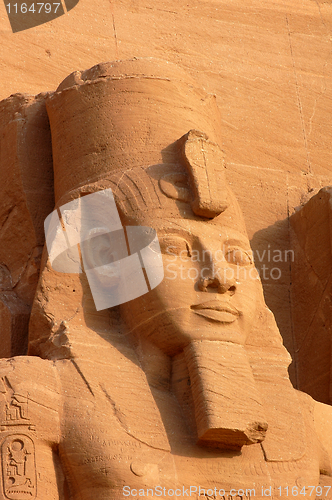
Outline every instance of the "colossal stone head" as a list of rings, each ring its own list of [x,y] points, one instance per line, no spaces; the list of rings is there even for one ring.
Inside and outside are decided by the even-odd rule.
[[[87,343],[96,352],[102,348],[94,334],[113,345],[133,339],[135,345],[142,339],[176,362],[183,360],[190,376],[198,442],[202,445],[233,448],[262,441],[266,436],[267,422],[252,368],[258,358],[256,348],[274,350],[283,370],[288,363],[272,318],[263,301],[260,280],[255,269],[240,207],[227,183],[221,143],[219,116],[214,96],[209,95],[178,67],[162,61],[136,59],[97,65],[89,70],[71,74],[47,100],[52,136],[56,207],[60,208],[95,193],[111,189],[123,227],[143,226],[155,230],[159,239],[165,274],[163,282],[146,293],[111,310],[96,311],[85,273],[61,273],[53,269],[46,256],[30,325],[30,352],[50,358],[86,356],[83,346]],[[84,236],[83,252],[90,267],[104,269],[95,277],[101,288],[109,276],[105,270],[110,263],[114,238],[105,221],[99,225],[97,217],[90,233]],[[274,334],[264,338],[269,328]]]

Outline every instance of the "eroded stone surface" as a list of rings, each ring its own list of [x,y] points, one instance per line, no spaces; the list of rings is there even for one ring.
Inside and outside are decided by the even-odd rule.
[[[294,305],[294,328],[298,366],[299,385],[306,392],[322,402],[331,403],[331,286],[330,282],[331,270],[331,188],[329,187],[321,190],[290,218],[293,232],[293,246],[296,258],[292,266],[292,298]]]
[[[35,97],[18,94],[0,102],[0,194],[1,198],[0,217],[1,244],[0,255],[0,286],[3,315],[5,310],[10,314],[13,331],[1,328],[6,344],[11,346],[11,351],[6,350],[0,353],[4,356],[26,353],[29,315],[39,275],[41,254],[44,242],[43,221],[53,206],[54,201],[50,132],[43,95]],[[20,325],[18,334],[15,324]],[[9,304],[15,304],[12,308]]]

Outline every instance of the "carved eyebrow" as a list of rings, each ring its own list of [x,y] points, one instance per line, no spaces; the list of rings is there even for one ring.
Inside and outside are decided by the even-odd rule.
[[[186,238],[189,236],[189,233],[185,232],[177,231],[169,231],[167,232],[160,232],[159,231],[158,236],[165,238],[163,237],[176,237],[185,239]]]
[[[171,241],[173,237],[174,238],[174,242],[176,242],[176,240],[183,241],[187,246],[189,249],[192,245],[192,237],[191,239],[189,233],[183,234],[179,232],[164,232],[157,235],[160,239],[160,242],[166,241],[168,237]]]
[[[163,236],[178,236],[183,238],[187,236],[190,237],[192,236],[192,232],[191,230],[184,227],[179,224],[174,223],[176,227],[170,227],[166,229],[163,229],[157,230],[157,235],[162,237]]]
[[[249,241],[247,240],[242,239],[238,238],[232,238],[224,240],[223,245],[232,246],[239,246],[245,248],[243,249],[250,250],[251,252],[251,247]]]

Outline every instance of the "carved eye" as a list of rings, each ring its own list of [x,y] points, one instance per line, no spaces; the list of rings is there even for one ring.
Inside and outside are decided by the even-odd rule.
[[[225,256],[226,261],[232,264],[236,265],[247,266],[252,264],[252,259],[249,253],[238,247],[230,248],[226,251]]]
[[[165,236],[159,238],[160,246],[162,254],[168,255],[169,256],[173,256],[190,257],[191,255],[190,247],[187,241],[183,238],[176,236]]]

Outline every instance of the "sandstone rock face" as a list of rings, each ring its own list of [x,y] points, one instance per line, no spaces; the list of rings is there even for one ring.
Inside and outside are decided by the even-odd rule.
[[[49,126],[45,105],[44,96],[35,97],[16,95],[0,103],[0,185],[1,199],[0,216],[1,236],[0,259],[1,263],[0,274],[1,307],[0,322],[3,341],[0,346],[0,353],[2,357],[26,353],[29,315],[39,275],[40,260],[44,242],[43,221],[54,205],[51,145]]]
[[[332,481],[332,409],[293,389],[287,371],[291,358],[284,347],[273,315],[267,307],[237,195],[244,206],[264,207],[262,193],[270,192],[276,202],[286,176],[282,174],[273,188],[262,170],[244,178],[243,167],[226,163],[221,146],[223,129],[216,99],[180,67],[155,58],[138,59],[99,64],[86,71],[75,71],[51,94],[34,98],[18,95],[3,102],[1,165],[13,182],[4,183],[4,207],[20,203],[20,217],[7,225],[18,232],[23,245],[13,245],[13,235],[4,226],[2,266],[1,319],[5,337],[3,356],[10,353],[29,316],[29,354],[0,361],[0,400],[1,494],[3,498],[117,500],[126,496],[137,498],[161,491],[165,497],[224,498],[288,498],[290,493],[329,498]],[[288,248],[285,220],[253,237],[256,253],[277,235],[285,235],[284,249]],[[272,258],[284,279],[278,291],[273,275],[267,276],[275,298],[289,287],[290,260]],[[310,224],[304,228],[299,211],[293,219],[300,246],[311,237]],[[42,221],[50,213],[46,227],[47,250],[42,255],[38,285],[38,261],[30,262],[43,242]],[[115,307],[98,307],[95,290],[107,301],[122,293]],[[165,278],[155,287],[154,280],[161,262]],[[128,301],[140,277],[143,291]],[[271,263],[271,255],[259,253],[259,264]],[[329,266],[320,262],[322,284]],[[314,213],[315,198],[302,210]],[[293,200],[298,199],[302,188],[295,184]],[[264,210],[264,228],[272,214]],[[330,191],[318,195],[326,201]]]
[[[319,401],[331,404],[331,287],[330,283],[331,265],[331,188],[323,188],[290,218],[293,234],[292,243],[295,253],[294,263],[292,267],[292,294],[294,321],[294,328],[298,366],[299,386],[306,392]]]

